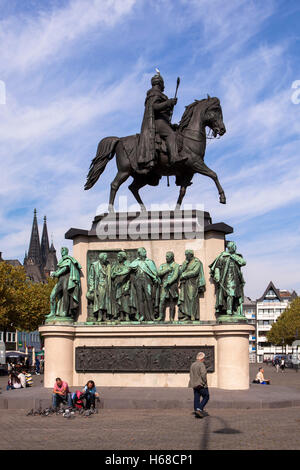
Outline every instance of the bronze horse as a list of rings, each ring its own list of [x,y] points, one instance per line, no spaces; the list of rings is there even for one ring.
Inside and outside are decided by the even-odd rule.
[[[157,186],[162,176],[176,175],[176,185],[180,186],[180,191],[176,206],[178,210],[186,193],[186,188],[191,185],[194,174],[198,173],[212,178],[218,189],[220,203],[226,204],[226,199],[224,191],[218,180],[217,174],[204,163],[204,158],[206,147],[206,126],[212,130],[213,137],[222,136],[226,131],[223,121],[222,109],[218,98],[210,96],[206,99],[198,100],[187,106],[180,122],[176,129],[179,154],[188,158],[182,164],[170,165],[166,150],[160,145],[156,152],[157,156],[155,167],[147,175],[138,174],[135,167],[138,135],[134,135],[121,138],[117,137],[106,137],[99,142],[96,157],[92,160],[84,189],[87,190],[94,186],[104,170],[108,162],[116,155],[118,172],[111,185],[109,204],[109,211],[113,211],[116,193],[121,185],[132,175],[133,180],[129,188],[143,211],[146,210],[138,191],[146,185]]]

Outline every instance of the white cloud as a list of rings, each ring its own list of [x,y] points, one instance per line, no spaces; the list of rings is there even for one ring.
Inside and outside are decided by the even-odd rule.
[[[90,37],[101,30],[101,28],[112,27],[132,10],[136,0],[84,0],[71,0],[67,6],[52,11],[40,9],[35,17],[19,15],[2,20],[0,24],[1,61],[6,64],[6,71],[11,73],[15,71],[24,72],[30,68],[47,63],[50,59],[55,60],[58,54],[66,55],[70,47],[74,47],[74,42],[84,37]]]

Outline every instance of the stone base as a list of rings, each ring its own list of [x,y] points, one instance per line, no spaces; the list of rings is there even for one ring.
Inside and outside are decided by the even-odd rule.
[[[45,320],[45,324],[50,325],[68,324],[73,324],[73,319],[69,317],[67,317],[53,316]]]
[[[217,317],[217,322],[220,323],[247,323],[247,318],[243,316],[239,315],[221,315]]]
[[[208,374],[208,386],[231,390],[247,390],[249,386],[249,377],[248,342],[249,334],[254,331],[254,327],[247,324],[233,324],[229,325],[215,324],[203,324],[177,325],[173,324],[123,325],[43,325],[40,330],[45,342],[45,362],[44,387],[52,387],[56,377],[60,377],[68,382],[70,386],[83,386],[89,379],[94,380],[98,386],[139,387],[188,387],[189,372],[113,372],[113,363],[110,371],[101,372],[97,371],[84,372],[76,370],[75,360],[77,347],[137,347],[168,347],[173,346],[177,355],[181,347],[192,347],[200,351],[204,347],[210,346],[214,348],[214,371]],[[196,359],[192,357],[191,363]]]

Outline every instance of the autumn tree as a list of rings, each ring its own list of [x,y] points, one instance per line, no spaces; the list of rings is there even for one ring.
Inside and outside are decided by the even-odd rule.
[[[19,312],[23,301],[22,297],[26,283],[26,274],[23,267],[15,267],[5,262],[0,262],[0,324],[3,330],[5,330],[11,327],[17,327]]]
[[[282,345],[282,343],[287,345],[291,345],[294,340],[298,337],[298,332],[300,335],[300,297],[297,297],[278,318],[277,322],[275,322],[270,330],[267,334],[268,341],[275,345]]]
[[[44,323],[46,314],[47,316],[50,312],[50,294],[57,280],[50,277],[46,283],[39,283],[27,282],[24,292],[24,301],[19,311],[18,324],[18,330],[34,331]]]
[[[15,267],[5,262],[0,262],[0,325],[2,330],[6,330],[12,328],[25,331],[35,331],[44,321],[45,317],[50,311],[50,293],[56,282],[56,280],[49,278],[46,283],[34,283],[26,278],[26,272],[22,266]]]

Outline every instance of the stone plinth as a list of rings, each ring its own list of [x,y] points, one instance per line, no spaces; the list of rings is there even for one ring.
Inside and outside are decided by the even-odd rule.
[[[214,346],[214,372],[208,374],[208,386],[231,390],[245,390],[249,388],[249,373],[248,342],[249,334],[254,331],[254,327],[247,324],[230,324],[222,325],[218,324],[156,325],[140,325],[134,326],[116,325],[112,326],[84,325],[65,326],[61,325],[47,325],[39,328],[45,342],[45,363],[44,386],[49,387],[53,386],[56,377],[61,377],[73,386],[83,386],[90,378],[100,386],[173,387],[187,387],[189,376],[188,372],[183,373],[177,372],[135,373],[117,372],[119,373],[90,371],[85,373],[76,371],[75,360],[77,347],[90,346],[106,347],[110,346],[119,347],[130,346],[141,347],[192,346],[201,352],[201,347]]]

